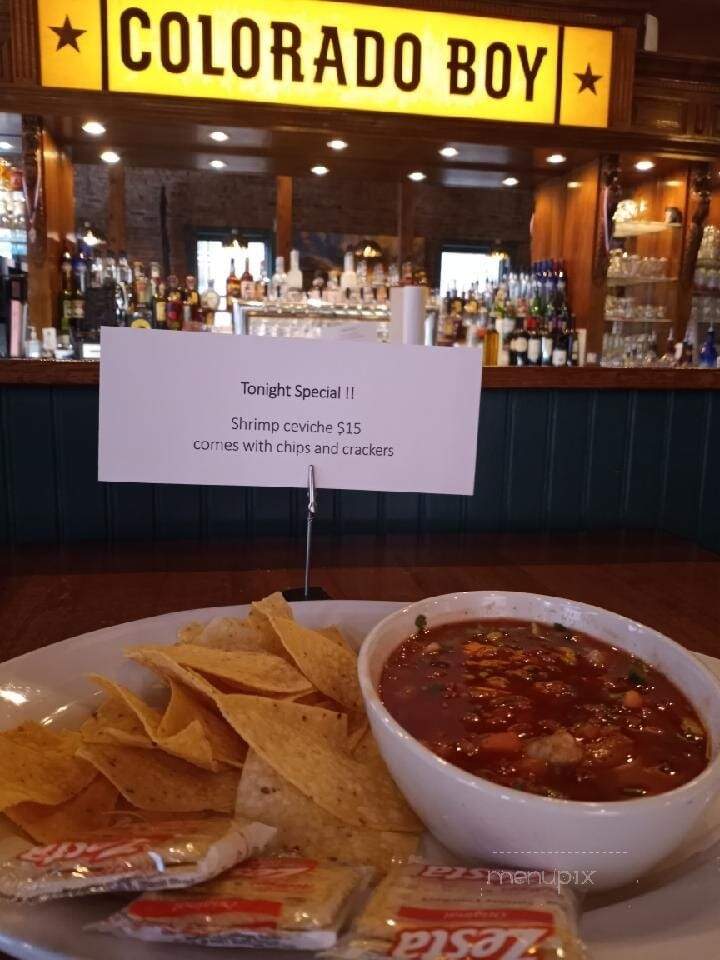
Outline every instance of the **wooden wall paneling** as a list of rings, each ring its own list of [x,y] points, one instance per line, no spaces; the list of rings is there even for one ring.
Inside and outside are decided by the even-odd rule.
[[[37,85],[40,81],[37,35],[37,8],[35,0],[9,0],[10,47],[11,77],[13,83],[20,84]]]
[[[464,497],[448,495],[426,494],[424,500],[421,524],[422,532],[444,532],[459,533],[462,528],[462,522],[464,510]]]
[[[614,128],[621,129],[628,129],[632,122],[632,114],[636,47],[637,49],[638,31],[633,27],[620,27],[613,32],[613,70],[610,106],[609,125]]]
[[[630,417],[627,461],[625,467],[625,485],[623,514],[628,525],[639,528],[657,529],[661,519],[661,507],[667,465],[670,405],[671,394],[663,391],[637,392],[632,395]]]
[[[11,501],[8,422],[7,405],[7,391],[0,391],[0,544],[10,543],[15,539],[14,518],[11,514]]]
[[[368,533],[373,534],[378,532],[379,500],[382,495],[371,491],[360,491],[345,490],[338,491],[339,501],[339,515],[340,531],[344,533]]]
[[[481,398],[475,488],[474,495],[467,505],[465,512],[467,528],[471,531],[496,531],[504,528],[506,478],[505,469],[507,458],[509,414],[511,391],[493,391],[483,393]]]
[[[251,535],[279,534],[286,534],[295,530],[297,522],[294,495],[294,490],[287,488],[260,487],[249,490],[249,505],[248,510]]]
[[[704,440],[702,480],[698,519],[697,538],[701,545],[720,553],[720,483],[718,479],[720,475],[720,393],[710,395]]]
[[[155,517],[155,498],[154,489],[151,485],[134,483],[108,483],[103,485],[106,489],[108,508],[108,526],[110,539],[120,541],[140,540],[149,541],[154,539],[156,530]]]
[[[419,523],[421,499],[419,494],[393,493],[386,493],[383,499],[384,512],[383,521],[383,528],[388,532],[413,532],[419,528]]]
[[[593,161],[578,168],[572,169],[562,183],[569,181],[579,183],[579,187],[571,189],[566,187],[565,211],[563,219],[562,254],[567,266],[569,303],[576,318],[577,326],[588,330],[588,349],[597,352],[602,344],[605,285],[598,282],[594,268],[601,188],[600,183],[601,170],[599,161]]]
[[[276,255],[284,257],[287,270],[289,267],[289,255],[292,243],[293,197],[293,182],[292,177],[284,176],[277,176],[276,181],[276,192],[275,241]],[[268,270],[271,275],[272,271],[269,266]]]
[[[583,527],[587,529],[607,529],[622,526],[622,509],[624,501],[624,479],[626,467],[628,418],[631,394],[627,392],[608,392],[595,394],[590,405],[588,422],[589,446],[585,480],[584,520]]]
[[[126,251],[127,247],[126,240],[126,205],[125,182],[125,169],[122,162],[109,165],[108,174],[107,242],[108,249],[114,251],[116,256],[122,251]]]
[[[553,178],[542,183],[534,190],[534,204],[532,220],[531,245],[531,261],[562,257],[562,251],[566,201],[568,192],[565,178]]]
[[[52,389],[45,387],[11,388],[4,392],[4,424],[7,442],[5,453],[7,458],[6,471],[11,521],[17,543],[34,542],[58,542],[63,524],[57,492],[57,451],[58,439],[54,427],[52,399]]]
[[[97,481],[97,455],[98,415],[97,392],[91,387],[70,391],[56,389],[52,390],[52,404],[56,444],[56,492],[60,506],[59,514],[61,522],[60,539],[66,542],[105,539],[109,534],[107,518],[107,492],[105,486]]]
[[[191,485],[155,484],[154,489],[154,512],[156,528],[155,533],[157,539],[163,540],[168,539],[201,540],[202,534],[201,488]]]
[[[589,438],[588,428],[589,412],[593,394],[587,391],[552,391],[548,410],[549,428],[547,435],[547,475],[545,485],[545,508],[546,528],[550,530],[577,530],[583,528],[585,480],[587,469]]]
[[[665,488],[661,519],[662,528],[674,534],[692,539],[697,535],[706,437],[706,419],[709,413],[709,394],[675,395],[673,399],[671,419],[666,425],[670,437]]]
[[[210,486],[205,489],[206,513],[205,520],[206,534],[209,539],[218,539],[231,538],[244,539],[248,534],[248,524],[246,488],[227,486]]]
[[[508,440],[508,464],[506,470],[508,480],[505,486],[506,502],[505,506],[506,520],[505,528],[509,530],[541,530],[545,523],[545,490],[548,450],[548,437],[549,411],[551,396],[549,391],[538,390],[512,393],[510,404],[510,428]]]

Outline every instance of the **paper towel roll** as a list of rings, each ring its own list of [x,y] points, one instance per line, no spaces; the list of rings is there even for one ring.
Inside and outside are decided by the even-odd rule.
[[[420,286],[391,287],[390,296],[390,334],[389,339],[391,343],[397,343],[421,345],[424,343],[424,327],[425,313],[423,291]]]

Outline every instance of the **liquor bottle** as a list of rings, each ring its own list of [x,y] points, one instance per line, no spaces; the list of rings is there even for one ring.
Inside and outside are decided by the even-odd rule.
[[[166,310],[167,303],[165,282],[159,280],[156,292],[154,297],[152,306],[153,310],[153,318],[154,326],[158,329],[167,329]]]
[[[388,299],[388,289],[384,269],[382,263],[378,263],[373,267],[372,276],[372,282],[375,292],[375,298],[378,303],[385,303]]]
[[[249,269],[249,258],[245,258],[245,268],[240,278],[240,299],[246,301],[253,300],[255,293],[255,282]]]
[[[498,365],[499,346],[501,337],[496,325],[490,325],[485,332],[484,344],[483,363],[484,366],[494,366]]]
[[[553,330],[547,317],[543,317],[540,333],[541,349],[541,357],[540,362],[542,366],[548,366],[552,365],[552,356],[554,341]]]
[[[220,297],[215,288],[213,279],[208,279],[208,286],[201,296],[201,305],[204,316],[205,324],[209,327],[213,327],[215,313],[218,309],[220,302]]]
[[[398,268],[396,263],[392,262],[388,267],[387,280],[388,287],[391,288],[400,284],[400,278]]]
[[[556,318],[553,334],[553,343],[551,357],[551,366],[558,367],[566,366],[568,361],[568,341],[567,334],[562,323],[559,318]]]
[[[272,278],[271,285],[271,298],[279,300],[284,300],[287,295],[288,280],[285,268],[285,261],[283,256],[278,256],[276,259],[275,271]]]
[[[321,302],[323,298],[323,293],[325,286],[325,278],[323,270],[319,269],[315,271],[311,286],[312,297]]]
[[[537,320],[534,316],[529,316],[527,322],[527,364],[531,366],[540,366],[542,357],[541,352],[541,343]]]
[[[83,327],[85,316],[85,310],[87,279],[87,261],[82,253],[77,259],[75,263],[74,278],[74,290],[71,310],[73,327],[76,332],[80,332]]]
[[[97,289],[102,287],[103,283],[104,270],[102,258],[97,254],[92,261],[90,271],[90,288]]]
[[[148,305],[150,298],[150,286],[148,278],[145,273],[144,267],[142,263],[138,261],[133,264],[133,298],[135,304],[144,307]]]
[[[174,275],[170,275],[167,279],[166,302],[165,310],[166,320],[166,328],[169,330],[181,330],[183,320],[182,311],[182,297],[181,292],[178,287],[178,278]]]
[[[57,325],[59,341],[66,337],[69,346],[72,329],[73,303],[73,282],[71,256],[66,250],[61,265],[61,282],[62,286],[59,298],[58,323]]]
[[[227,308],[229,312],[232,308],[233,301],[241,299],[241,283],[235,272],[235,261],[231,258],[230,271],[226,281],[226,290]]]
[[[514,365],[519,366],[528,366],[528,356],[529,342],[528,333],[524,324],[524,318],[518,318],[514,338],[514,351],[515,361]]]
[[[259,275],[255,285],[254,299],[260,301],[264,301],[268,296],[269,279],[267,273],[265,260],[263,260],[260,265]]]
[[[352,251],[347,251],[344,256],[344,260],[343,269],[340,280],[340,288],[344,293],[349,290],[353,292],[357,285],[357,277],[354,264],[354,255]]]
[[[702,347],[699,354],[699,367],[717,369],[718,352],[715,342],[715,333],[712,325],[708,330]]]
[[[200,296],[198,292],[195,277],[191,275],[187,275],[185,279],[185,287],[183,299],[183,319],[184,327],[187,323],[188,329],[195,329],[198,322],[201,322],[200,309]]]
[[[300,299],[303,288],[303,276],[300,269],[299,254],[299,250],[293,249],[290,252],[290,268],[287,274],[287,281],[288,295],[293,299]]]
[[[157,296],[161,278],[160,273],[160,265],[158,262],[152,261],[150,271],[150,279],[149,290],[150,302],[152,303]]]
[[[658,365],[667,367],[675,365],[676,347],[672,326],[668,331],[668,335],[666,339],[665,348],[663,354],[658,361]]]

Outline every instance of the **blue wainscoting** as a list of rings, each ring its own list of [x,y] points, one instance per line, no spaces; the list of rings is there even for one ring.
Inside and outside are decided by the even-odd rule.
[[[317,529],[327,533],[357,532],[556,531],[612,529],[665,530],[720,552],[720,391],[684,391],[487,389],[482,398],[475,494],[471,497],[321,491]],[[96,387],[6,386],[0,389],[0,543],[240,538],[257,535],[296,534],[302,531],[305,495],[303,490],[119,484],[100,484],[96,479],[98,392]]]

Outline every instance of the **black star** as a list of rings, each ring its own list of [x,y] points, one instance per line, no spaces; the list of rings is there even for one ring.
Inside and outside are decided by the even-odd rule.
[[[67,15],[61,27],[50,27],[51,30],[56,33],[59,39],[57,44],[56,51],[60,50],[66,46],[70,46],[80,53],[77,41],[80,36],[86,32],[86,30],[73,28]]]
[[[602,77],[602,75],[596,75],[592,73],[591,66],[589,62],[584,73],[577,73],[573,74],[580,80],[580,87],[577,93],[581,93],[586,89],[591,91],[595,95],[597,95],[596,84]]]

